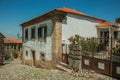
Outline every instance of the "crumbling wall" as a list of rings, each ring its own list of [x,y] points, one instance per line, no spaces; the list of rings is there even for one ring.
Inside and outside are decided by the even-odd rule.
[[[80,63],[81,59],[81,54],[82,54],[81,50],[81,46],[77,45],[75,45],[71,44],[69,47],[70,51],[68,57],[68,63],[70,64],[68,64],[70,68],[71,68],[75,71],[78,71],[80,69],[81,61]]]

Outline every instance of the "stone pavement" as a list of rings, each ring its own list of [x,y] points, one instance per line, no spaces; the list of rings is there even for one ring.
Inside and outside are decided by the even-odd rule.
[[[0,80],[107,80],[105,79],[98,79],[94,77],[81,76],[77,75],[67,74],[69,73],[58,70],[53,69],[55,70],[48,70],[40,68],[31,67],[26,65],[22,65],[20,60],[18,59],[14,59],[16,60],[12,61],[8,64],[6,64],[2,66],[0,66]]]

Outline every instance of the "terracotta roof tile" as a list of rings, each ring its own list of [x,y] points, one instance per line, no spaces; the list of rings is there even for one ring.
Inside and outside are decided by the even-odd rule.
[[[119,25],[117,25],[117,24],[105,21],[105,22],[100,23],[96,26],[101,27],[108,27],[112,26],[113,27],[117,27],[118,29]]]
[[[80,12],[76,10],[64,7],[62,8],[58,8],[51,11],[47,13],[37,17],[33,19],[23,23],[20,25],[23,27],[34,24],[34,23],[39,22],[39,19],[43,19],[43,15],[44,16],[50,13],[54,13],[56,11],[60,11],[64,13],[69,13],[77,15],[86,17],[92,19],[102,22],[103,22],[107,21],[105,20],[94,17],[88,15]]]
[[[56,9],[56,10],[65,12],[70,13],[82,15],[87,15],[76,10],[64,7],[62,8],[60,8]]]
[[[19,44],[23,42],[15,38],[4,38],[4,42],[7,43],[14,43]]]
[[[97,20],[104,22],[105,20],[94,17],[88,15],[78,11],[77,10],[64,7],[62,8],[57,8],[56,10],[64,12],[73,14],[78,15],[84,16],[92,19]]]
[[[103,27],[108,26],[112,26],[113,24],[109,22],[103,22],[97,25],[98,26]]]

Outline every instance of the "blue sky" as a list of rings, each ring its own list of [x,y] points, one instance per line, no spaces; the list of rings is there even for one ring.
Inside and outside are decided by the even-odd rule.
[[[56,8],[66,7],[75,9],[79,11],[89,15],[92,16],[106,20],[112,22],[114,22],[115,18],[120,17],[120,0],[0,0],[0,32],[4,34],[7,37],[16,37],[17,33],[20,33],[21,35],[21,29],[20,24],[31,19],[41,15]]]

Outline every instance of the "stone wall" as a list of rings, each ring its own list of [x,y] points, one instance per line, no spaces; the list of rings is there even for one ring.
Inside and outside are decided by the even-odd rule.
[[[70,45],[69,47],[70,51],[68,57],[68,63],[70,64],[68,64],[70,68],[71,68],[75,71],[78,71],[80,68],[81,62],[80,64],[81,56],[81,47],[78,45]]]
[[[0,32],[0,65],[3,64],[4,52],[4,37]]]
[[[62,55],[62,35],[61,37],[62,27],[61,20],[58,19],[60,18],[56,19],[58,18],[53,18],[53,26],[52,39],[52,63],[53,65],[57,64],[61,61]]]
[[[43,62],[40,60],[35,60],[35,64],[34,64],[32,59],[30,60],[24,60],[23,64],[30,66],[41,67],[47,69],[51,69],[53,66],[51,61],[47,61]]]

